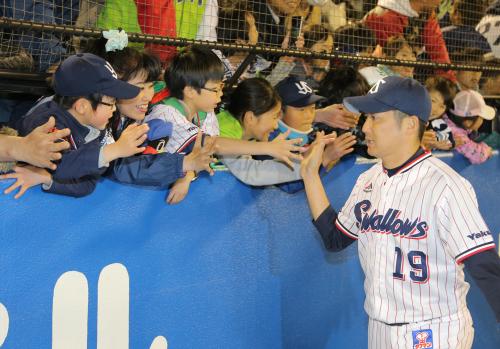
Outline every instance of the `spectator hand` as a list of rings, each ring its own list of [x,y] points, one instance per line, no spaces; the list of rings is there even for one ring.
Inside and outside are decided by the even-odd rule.
[[[258,31],[255,22],[255,18],[252,13],[252,12],[248,11],[246,12],[245,13],[245,19],[247,23],[248,27],[248,39],[249,37],[248,44],[251,45],[256,45],[258,41]]]
[[[290,133],[290,129],[286,132],[278,135],[275,139],[268,143],[269,147],[268,155],[272,156],[277,159],[287,164],[288,166],[293,167],[292,160],[302,160],[300,153],[303,153],[306,149],[297,145],[302,142],[302,139],[286,139]]]
[[[51,176],[49,172],[42,168],[26,165],[28,166],[16,166],[13,173],[6,174],[0,176],[0,180],[13,179],[17,180],[8,188],[4,192],[4,194],[8,194],[18,188],[20,189],[14,197],[16,199],[20,198],[28,189],[34,186],[41,184],[45,184],[49,185],[52,181]]]
[[[432,144],[431,144],[434,149],[445,150],[449,150],[452,148],[452,144],[450,141],[446,140],[441,140],[443,141],[436,141]]]
[[[183,168],[184,171],[197,171],[195,172],[207,171],[211,175],[215,174],[213,170],[210,166],[210,163],[214,161],[213,154],[215,150],[215,140],[210,137],[205,137],[205,143],[203,147],[201,144],[202,136],[202,132],[199,130],[194,147],[190,154],[186,155],[184,159]]]
[[[466,138],[459,135],[454,135],[455,144],[455,148],[457,148],[465,144],[466,142]]]
[[[358,115],[349,111],[345,109],[343,105],[339,104],[335,104],[329,106],[325,108],[316,110],[316,114],[315,119],[316,122],[322,122],[332,127],[338,128],[346,130],[355,127],[357,124],[359,117]]]
[[[345,155],[351,153],[354,149],[353,147],[356,143],[356,137],[349,132],[343,134],[338,137],[330,144],[326,146],[323,156],[323,166],[326,167],[332,163],[337,161],[341,159]]]
[[[434,148],[435,148],[435,144],[439,141],[437,141],[437,137],[435,132],[431,130],[426,130],[424,133],[421,143],[421,144],[424,149],[431,150]]]
[[[20,139],[19,145],[13,150],[14,158],[19,161],[21,161],[40,167],[48,168],[52,170],[55,170],[57,166],[52,161],[61,159],[62,156],[60,152],[70,147],[69,143],[62,139],[70,134],[70,129],[54,130],[55,125],[55,121],[54,117],[50,117],[46,123],[36,128],[29,134],[25,137]]]
[[[176,204],[180,202],[185,198],[188,193],[192,179],[194,178],[194,172],[190,171],[184,178],[181,178],[176,181],[171,188],[167,196],[166,201],[169,204]]]
[[[128,126],[122,133],[119,139],[115,143],[118,150],[117,154],[117,158],[129,157],[136,154],[141,153],[145,150],[145,147],[141,146],[145,141],[147,137],[147,133],[150,127],[146,124],[139,125],[134,123]]]

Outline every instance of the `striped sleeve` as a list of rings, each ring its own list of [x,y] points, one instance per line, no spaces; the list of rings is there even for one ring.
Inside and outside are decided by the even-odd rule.
[[[348,199],[341,210],[338,214],[335,223],[337,229],[352,239],[358,239],[358,227],[357,222],[355,218],[354,211],[354,207],[359,200],[359,194],[362,188],[362,183],[364,183],[364,175],[361,175],[358,179]]]
[[[150,114],[147,114],[146,121],[153,119],[160,119],[169,122],[171,122],[173,127],[172,134],[165,148],[165,152],[173,153],[177,152],[182,153],[191,143],[195,141],[199,128],[188,120],[178,110],[171,106],[160,104],[154,107]]]
[[[437,221],[440,237],[454,257],[457,263],[461,263],[468,258],[483,251],[495,248],[493,236],[480,213],[476,196],[471,184],[466,180],[460,177],[452,179],[448,184],[439,205],[439,215]]]

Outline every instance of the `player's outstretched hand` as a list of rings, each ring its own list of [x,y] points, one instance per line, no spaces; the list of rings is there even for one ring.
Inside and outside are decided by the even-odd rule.
[[[48,168],[52,170],[55,170],[57,166],[52,161],[60,160],[62,156],[60,152],[70,147],[69,143],[63,139],[70,134],[70,130],[66,128],[61,130],[54,130],[55,124],[55,118],[51,116],[46,123],[36,128],[29,134],[25,137],[19,137],[19,141],[14,150],[12,148],[14,160],[22,161],[38,167]]]
[[[185,156],[183,165],[183,169],[185,172],[189,171],[193,171],[197,172],[206,171],[211,175],[215,174],[213,170],[210,166],[210,163],[215,161],[213,154],[215,150],[215,139],[206,135],[203,147],[201,144],[203,136],[202,132],[199,130],[193,149],[189,155]]]
[[[356,114],[349,111],[341,104],[334,104],[325,108],[316,110],[315,119],[316,122],[322,122],[332,127],[346,130],[354,127],[358,124],[359,115]]]
[[[289,129],[287,132],[280,134],[274,139],[269,143],[269,149],[268,154],[281,161],[287,164],[288,166],[293,167],[293,160],[302,161],[302,154],[306,149],[298,145],[302,142],[302,139],[286,139],[290,133]]]
[[[41,168],[28,165],[26,166],[17,166],[14,168],[14,172],[2,175],[0,175],[0,180],[13,179],[17,180],[13,184],[4,191],[4,194],[8,194],[18,188],[19,190],[14,197],[16,199],[20,198],[28,189],[34,186],[41,184],[45,184],[49,185],[52,179],[50,174],[46,169]]]
[[[321,140],[316,142],[311,145],[307,155],[306,155],[302,161],[300,170],[302,178],[305,179],[312,176],[318,176],[319,169],[322,163],[325,146],[325,142]]]

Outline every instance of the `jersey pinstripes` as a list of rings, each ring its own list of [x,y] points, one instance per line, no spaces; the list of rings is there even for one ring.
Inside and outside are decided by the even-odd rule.
[[[403,349],[415,348],[413,341],[412,331],[420,330],[432,330],[432,348],[439,349],[470,349],[472,345],[474,334],[474,330],[472,324],[472,319],[469,312],[465,312],[448,318],[443,319],[439,319],[399,326],[390,326],[382,322],[373,319],[369,319],[368,328],[368,335],[370,339],[368,345],[369,349]]]
[[[163,120],[172,123],[173,127],[172,134],[165,148],[165,152],[173,153],[178,152],[183,152],[186,147],[191,143],[195,141],[198,132],[200,128],[188,120],[186,118],[181,112],[172,106],[168,105],[159,104],[154,106],[150,114],[146,115],[146,121],[157,119]],[[219,136],[219,125],[215,113],[209,112],[202,123],[201,128],[202,132],[211,136]]]
[[[471,185],[448,166],[429,153],[425,153],[402,169],[399,173],[390,177],[385,173],[381,164],[377,164],[360,176],[354,187],[350,196],[338,216],[336,226],[347,235],[358,240],[358,250],[361,264],[365,273],[365,308],[370,318],[386,323],[416,323],[431,319],[441,318],[466,311],[466,295],[470,285],[465,282],[462,261],[475,253],[494,247],[492,236],[479,212],[477,200]]]

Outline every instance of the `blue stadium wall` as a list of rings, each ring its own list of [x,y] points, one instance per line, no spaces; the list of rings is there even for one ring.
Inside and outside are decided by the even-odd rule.
[[[62,344],[61,333],[83,332],[81,348],[106,348],[100,341],[107,337],[120,343],[112,348],[167,348],[211,348],[271,349],[278,348],[367,348],[367,318],[363,309],[363,274],[358,261],[356,243],[340,253],[327,253],[311,223],[304,193],[289,195],[274,188],[256,189],[244,186],[227,173],[219,172],[213,177],[203,176],[193,183],[187,199],[177,206],[167,206],[164,202],[165,192],[120,185],[104,179],[92,195],[78,199],[45,194],[33,189],[18,201],[4,195],[0,196],[0,345],[2,349],[75,347],[79,345]],[[442,159],[471,181],[476,190],[481,210],[497,242],[500,229],[500,161],[498,155],[481,166],[470,166],[460,157]],[[473,282],[468,298],[476,328],[474,349],[500,348],[500,335],[492,311]],[[74,287],[88,287],[88,305],[83,328],[71,329],[71,321],[54,315],[56,302],[69,319],[82,309],[71,306],[72,299],[59,300],[53,290],[57,282],[63,283],[67,276],[76,274],[79,280]],[[348,196],[357,176],[371,165],[359,164],[352,158],[333,169],[324,180],[334,207],[339,208]],[[119,329],[110,329],[117,320],[107,327],[101,324],[106,321],[98,308],[99,298],[102,304],[115,301],[114,306],[130,314],[122,318],[127,323]],[[101,293],[100,279],[106,270],[128,280],[120,284],[105,297]],[[0,190],[9,184],[2,182]]]

